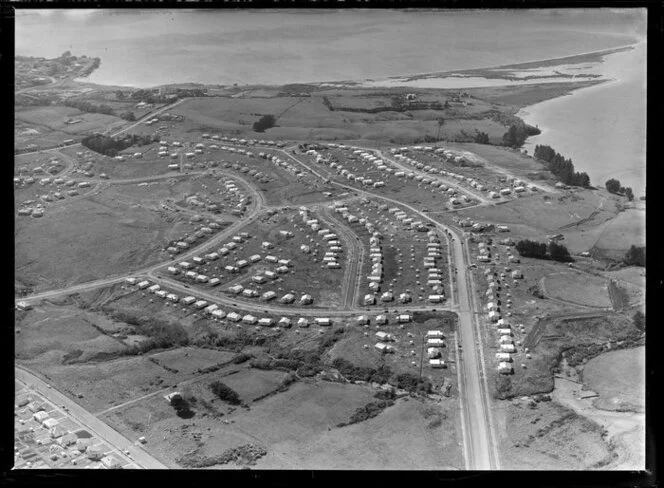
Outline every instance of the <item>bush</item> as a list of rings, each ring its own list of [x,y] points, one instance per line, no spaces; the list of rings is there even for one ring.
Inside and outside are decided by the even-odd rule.
[[[639,247],[632,245],[625,255],[623,259],[624,263],[631,266],[638,266],[645,267],[646,257],[646,247]]]
[[[250,360],[250,366],[257,369],[265,370],[269,370],[273,369],[272,361],[269,359],[254,358]]]
[[[256,132],[263,132],[268,129],[275,126],[276,122],[276,118],[272,115],[268,114],[269,115],[263,115],[258,121],[253,124],[253,130]]]
[[[253,356],[249,354],[245,353],[240,354],[234,358],[232,362],[235,364],[240,364],[252,359]]]
[[[219,381],[214,381],[208,386],[214,395],[218,396],[221,400],[233,405],[239,405],[241,402],[240,398],[237,392],[223,383]]]
[[[635,327],[639,330],[643,332],[645,331],[645,316],[641,311],[637,311],[634,315],[632,320]]]

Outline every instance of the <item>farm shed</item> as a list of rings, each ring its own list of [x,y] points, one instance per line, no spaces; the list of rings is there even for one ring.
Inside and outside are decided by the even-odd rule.
[[[304,328],[309,326],[309,322],[308,319],[301,317],[303,318],[298,319],[297,324],[298,327],[300,327]]]
[[[433,368],[444,368],[445,366],[445,361],[444,361],[441,359],[430,359],[429,361],[429,365]]]

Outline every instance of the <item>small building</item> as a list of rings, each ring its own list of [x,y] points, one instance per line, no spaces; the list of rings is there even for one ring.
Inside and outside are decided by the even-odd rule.
[[[100,460],[103,458],[105,453],[102,450],[99,446],[88,446],[86,450],[86,456],[91,460]]]
[[[292,323],[292,321],[290,318],[286,317],[281,317],[277,324],[278,326],[282,327],[287,328],[291,327]]]
[[[385,332],[381,331],[380,331],[375,334],[378,339],[385,342],[389,340],[388,338],[389,334]]]
[[[289,304],[295,301],[295,297],[293,294],[289,293],[285,294],[287,295],[282,296],[279,300],[280,303]]]
[[[168,402],[169,406],[173,404],[173,402],[183,399],[181,393],[177,392],[173,392],[166,395],[164,395],[164,399]]]
[[[226,314],[223,310],[219,309],[216,309],[211,312],[211,316],[215,319],[221,320],[222,319],[226,316]]]
[[[363,304],[366,305],[371,305],[375,304],[376,300],[374,296],[370,294],[366,294],[363,299]]]
[[[499,362],[498,371],[501,374],[510,374],[513,372],[513,368],[511,363],[504,361]]]
[[[266,317],[267,318],[262,318],[258,320],[258,325],[263,326],[272,326],[274,323],[274,319]]]
[[[387,315],[378,315],[375,320],[376,324],[382,325],[387,324],[388,320],[386,316]]]
[[[439,303],[443,301],[444,301],[444,296],[439,294],[434,294],[436,295],[429,295],[429,297],[428,298],[430,302],[435,303]]]
[[[227,315],[227,319],[232,321],[235,322],[239,322],[241,319],[242,321],[242,316],[235,312],[232,312]]]
[[[299,304],[302,305],[307,305],[313,303],[313,299],[311,295],[307,294],[303,294],[305,295],[302,295],[299,301]]]
[[[265,292],[261,297],[261,300],[268,301],[274,299],[276,296],[276,292],[272,291],[267,291],[269,292]]]
[[[184,297],[181,301],[184,305],[189,305],[193,304],[196,300],[196,298],[192,296],[186,296],[188,297]]]
[[[76,446],[76,449],[81,452],[85,452],[92,444],[92,439],[90,438],[80,438],[75,441]]]
[[[102,464],[108,469],[120,469],[121,465],[119,461],[114,457],[110,456],[104,456],[101,460]]]
[[[216,286],[220,284],[220,279],[215,277],[216,278],[213,278],[207,283],[211,286]]]
[[[435,359],[441,357],[441,352],[439,348],[435,347],[429,347],[427,350],[427,357],[430,359]]]
[[[500,347],[500,351],[506,353],[513,353],[517,350],[515,350],[515,346],[512,344],[501,344]]]
[[[20,301],[16,303],[16,309],[26,311],[32,309],[32,307],[28,302],[22,301]]]
[[[298,318],[297,325],[299,327],[308,327],[309,325],[309,320],[303,317],[299,319]]]
[[[160,285],[156,284],[151,286],[148,289],[149,292],[154,294],[155,293],[160,290]]]
[[[429,361],[429,365],[433,368],[445,368],[445,361],[444,361],[441,359],[430,359]]]
[[[388,346],[386,343],[378,342],[374,346],[379,352],[384,353],[388,352]]]
[[[138,288],[140,289],[144,289],[148,288],[149,285],[150,287],[150,282],[146,280],[138,283]]]
[[[252,325],[257,323],[258,321],[258,319],[254,316],[250,314],[248,314],[242,317],[242,322],[245,323]]]
[[[427,341],[427,346],[436,347],[444,347],[444,343],[443,339],[439,338],[428,338]]]
[[[401,314],[397,316],[397,319],[398,323],[407,323],[411,321],[411,316],[408,314]]]
[[[442,331],[438,330],[428,330],[426,336],[428,338],[440,338],[440,339],[444,338],[444,335]]]
[[[315,318],[314,320],[317,325],[324,326],[329,326],[333,323],[332,322],[330,318]]]
[[[381,296],[381,301],[384,302],[389,302],[394,300],[394,296],[392,292],[384,292]]]
[[[198,309],[202,309],[206,307],[208,304],[208,302],[204,300],[201,300],[197,301],[193,304],[194,308]]]
[[[508,353],[500,352],[502,353],[496,353],[496,359],[497,359],[502,362],[503,361],[507,362],[512,361],[511,355]]]
[[[362,325],[369,324],[369,317],[366,315],[361,315],[356,318],[356,322],[358,325]]]

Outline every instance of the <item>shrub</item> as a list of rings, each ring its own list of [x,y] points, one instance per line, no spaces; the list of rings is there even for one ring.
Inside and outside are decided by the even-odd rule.
[[[213,394],[217,396],[222,400],[233,405],[239,405],[241,402],[240,398],[237,392],[223,383],[219,381],[215,381],[208,385]]]
[[[251,359],[253,356],[249,354],[246,353],[242,353],[240,354],[234,358],[232,362],[235,364],[240,364],[245,362]]]
[[[253,124],[253,130],[256,132],[263,132],[268,129],[275,126],[276,122],[276,118],[272,115],[268,114],[269,115],[263,115],[258,121]]]

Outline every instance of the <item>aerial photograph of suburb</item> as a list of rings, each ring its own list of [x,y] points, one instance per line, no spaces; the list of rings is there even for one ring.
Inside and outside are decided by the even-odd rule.
[[[557,471],[641,471],[646,468],[645,255],[647,35],[648,8],[454,9],[60,8],[49,8],[14,8],[14,339],[14,469]]]

